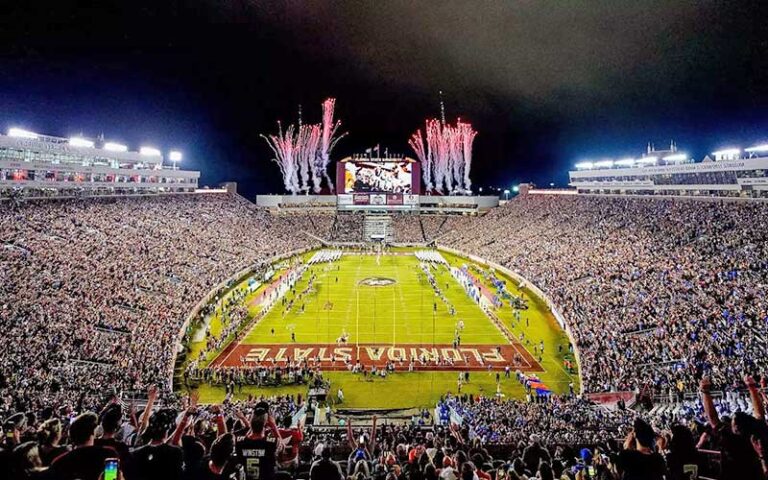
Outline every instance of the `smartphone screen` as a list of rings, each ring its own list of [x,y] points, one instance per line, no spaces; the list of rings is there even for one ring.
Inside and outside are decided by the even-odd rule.
[[[105,460],[104,472],[103,479],[106,480],[117,480],[118,478],[119,460],[116,458],[109,458]]]

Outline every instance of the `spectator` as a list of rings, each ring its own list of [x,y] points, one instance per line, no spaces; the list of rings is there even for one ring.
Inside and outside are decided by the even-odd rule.
[[[343,480],[344,478],[340,465],[331,459],[331,448],[326,446],[322,449],[321,458],[313,463],[310,470],[310,480]]]
[[[51,464],[54,459],[67,451],[67,447],[60,445],[62,434],[62,428],[60,420],[55,417],[44,422],[38,430],[39,454],[42,464],[47,467]]]
[[[254,410],[250,423],[250,429],[245,437],[238,439],[236,447],[238,457],[244,468],[247,480],[272,480],[275,475],[277,448],[276,442],[267,439],[265,430],[268,419],[268,410],[260,406]]]
[[[656,436],[651,426],[638,417],[635,421],[632,429],[625,440],[623,450],[619,453],[618,468],[622,480],[664,480],[666,469],[664,459],[659,453],[654,451],[654,441]]]
[[[105,460],[109,458],[114,458],[118,456],[117,452],[111,448],[94,445],[96,427],[98,426],[98,415],[88,412],[77,416],[69,427],[69,438],[72,445],[72,450],[62,454],[52,461],[49,471],[50,477],[62,480],[98,480],[103,471]]]
[[[159,480],[164,479],[169,480],[181,478],[183,463],[183,456],[182,449],[177,446],[166,443],[175,427],[176,412],[170,409],[161,409],[154,413],[149,420],[149,424],[144,435],[149,442],[145,445],[140,447],[133,452],[133,465],[139,478],[149,480]]]
[[[210,456],[204,459],[201,466],[200,471],[195,477],[195,480],[245,480],[245,473],[241,464],[237,462],[235,455],[235,437],[231,434],[227,433],[218,437],[211,446]]]

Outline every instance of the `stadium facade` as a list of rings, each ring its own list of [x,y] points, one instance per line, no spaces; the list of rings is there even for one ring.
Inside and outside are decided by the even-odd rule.
[[[656,150],[649,145],[645,155],[636,159],[603,160],[576,164],[576,170],[569,172],[569,185],[581,193],[695,196],[750,198],[768,198],[768,145],[761,145],[743,150],[732,148],[717,151],[696,163],[685,154],[678,152],[673,142],[669,150]]]
[[[193,192],[197,189],[200,172],[177,169],[163,164],[164,157],[158,150],[144,147],[140,152],[128,151],[126,146],[112,143],[96,142],[78,138],[65,138],[43,135],[11,128],[8,135],[0,135],[0,196],[7,197],[15,194],[49,196],[84,194],[94,195]],[[179,160],[179,153],[173,151],[171,159],[174,163]]]

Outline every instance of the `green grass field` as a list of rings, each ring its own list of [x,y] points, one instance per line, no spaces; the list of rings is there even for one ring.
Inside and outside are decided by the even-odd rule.
[[[279,304],[245,337],[244,342],[254,344],[289,343],[293,331],[298,343],[333,343],[344,331],[349,334],[351,343],[412,344],[451,344],[458,319],[466,323],[461,342],[468,344],[501,344],[506,340],[444,267],[432,271],[438,284],[457,312],[451,316],[447,305],[436,297],[415,255],[398,255],[382,255],[378,264],[376,255],[344,255],[337,263],[313,265],[297,284],[295,290],[299,293],[306,288],[311,272],[315,272],[314,292],[296,303],[288,315]],[[360,281],[373,277],[391,278],[396,282],[390,286],[381,287],[360,285]]]
[[[446,305],[434,293],[411,250],[400,250],[401,255],[382,255],[379,260],[373,255],[345,255],[337,262],[311,266],[294,287],[297,294],[306,288],[312,270],[317,277],[310,293],[297,300],[289,313],[279,302],[244,337],[242,344],[290,344],[292,332],[300,344],[333,344],[343,331],[349,334],[349,344],[408,345],[452,344],[457,321],[461,319],[466,327],[461,334],[462,344],[501,345],[508,343],[496,326],[469,297],[445,266],[432,271],[438,284],[456,311],[452,316]],[[398,372],[385,378],[365,382],[360,375],[336,371],[323,374],[332,381],[332,392],[341,385],[345,394],[344,408],[399,408],[431,406],[443,393],[457,391],[457,371]],[[513,322],[514,311],[508,305],[496,310],[496,314],[517,339],[524,333],[522,344],[530,353],[539,342],[544,342],[545,350],[540,362],[543,371],[536,374],[556,393],[565,393],[571,381],[578,387],[577,375],[570,376],[561,366],[569,341],[544,304],[528,292],[518,290],[513,280],[507,279],[507,290],[528,299],[529,309],[521,311],[521,321]],[[463,386],[462,393],[494,394],[496,390],[495,372],[472,371],[470,383]],[[245,386],[239,395],[277,395],[289,393],[306,393],[306,385],[260,388]],[[223,399],[224,387],[200,385],[201,401],[214,402]],[[519,398],[525,394],[521,385],[514,378],[501,381],[501,390],[507,396]],[[377,287],[361,285],[360,281],[373,277],[393,279],[395,284]],[[441,252],[451,265],[459,266],[469,264],[469,260]],[[217,314],[210,322],[211,331],[216,334],[221,328],[220,318]],[[247,305],[262,292],[263,286],[244,299]],[[190,345],[193,355],[203,347],[201,342]],[[250,306],[249,313],[256,316],[261,307]],[[286,296],[287,301],[294,297],[290,291]],[[305,261],[312,256],[312,252],[303,256]]]

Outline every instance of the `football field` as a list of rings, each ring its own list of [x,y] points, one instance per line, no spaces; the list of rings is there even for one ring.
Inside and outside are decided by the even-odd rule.
[[[437,298],[415,256],[407,253],[389,255],[345,255],[337,262],[312,266],[297,284],[295,291],[305,290],[310,273],[317,275],[312,292],[296,302],[289,312],[277,306],[248,334],[244,343],[289,343],[293,332],[298,343],[331,344],[344,333],[349,334],[349,344],[452,344],[458,320],[465,321],[462,343],[500,344],[506,340],[469,297],[444,266],[430,269],[437,283],[455,310],[455,314],[451,314],[448,304]]]
[[[462,382],[462,393],[502,394],[517,397],[524,396],[523,386],[513,377],[516,370],[537,376],[554,393],[566,392],[571,381],[578,387],[577,375],[563,369],[563,359],[569,355],[567,338],[542,302],[525,291],[520,291],[512,280],[463,258],[443,253],[449,265],[421,262],[410,249],[396,249],[386,254],[346,253],[336,261],[306,265],[313,253],[304,255],[301,262],[285,262],[276,269],[271,284],[264,285],[244,298],[243,303],[254,320],[239,342],[233,342],[211,358],[210,366],[246,368],[300,360],[320,367],[332,383],[331,392],[342,386],[345,394],[345,408],[402,408],[432,405],[443,393],[458,391],[458,372],[473,371],[470,382]],[[508,301],[485,312],[455,276],[456,268],[469,273],[476,286],[489,297],[499,293],[490,274],[503,280],[507,294],[524,299],[527,308],[514,308]],[[393,365],[396,371],[385,378],[365,378],[348,370],[358,361],[367,367]],[[306,393],[306,385],[274,387],[244,386],[239,394],[261,394]],[[200,388],[202,399],[214,401],[223,396],[223,387],[203,384]],[[274,290],[291,273],[299,279],[279,295]],[[213,333],[221,327],[214,318],[209,327]],[[506,366],[511,367],[512,378],[504,378],[503,373]],[[382,396],[382,385],[396,389]],[[496,373],[503,374],[497,386]]]

